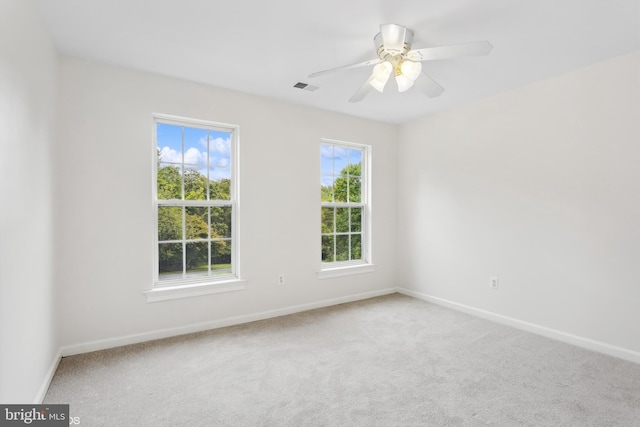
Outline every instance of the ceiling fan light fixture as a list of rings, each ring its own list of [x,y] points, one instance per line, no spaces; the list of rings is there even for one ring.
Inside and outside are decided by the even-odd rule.
[[[373,88],[382,93],[386,84],[387,81],[382,81],[374,79],[372,80],[371,80],[370,84]]]
[[[393,68],[392,64],[389,62],[385,61],[376,65],[373,70],[373,74],[374,78],[378,80],[382,80],[386,81],[388,78]]]
[[[393,65],[386,61],[376,65],[373,70],[372,78],[370,82],[371,86],[380,92],[383,92],[385,86],[393,69]]]
[[[445,89],[422,70],[422,61],[447,59],[468,56],[477,56],[489,54],[493,47],[488,41],[482,41],[416,49],[412,49],[413,33],[409,28],[395,24],[382,24],[378,33],[374,37],[377,58],[366,61],[313,73],[309,77],[316,77],[337,71],[348,70],[371,65],[375,66],[370,76],[348,101],[353,103],[360,102],[374,87],[379,93],[383,91],[391,73],[393,71],[399,93],[404,92],[411,88],[417,80],[420,91],[430,98],[440,96]]]
[[[422,64],[419,62],[410,61],[405,59],[400,65],[401,73],[413,81],[414,81],[420,76],[422,69]]]
[[[395,78],[398,88],[398,92],[403,92],[409,89],[413,86],[414,82],[414,80],[410,79],[410,78],[403,74],[398,74]]]

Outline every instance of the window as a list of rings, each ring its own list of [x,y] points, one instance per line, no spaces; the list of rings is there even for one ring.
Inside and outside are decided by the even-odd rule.
[[[154,192],[156,234],[154,280],[154,289],[217,283],[237,279],[238,264],[237,238],[237,181],[236,177],[237,127],[201,121],[155,115]]]
[[[324,140],[321,144],[321,258],[323,270],[361,265],[370,263],[369,234],[370,215],[368,190],[369,186],[368,169],[369,146],[358,144]]]

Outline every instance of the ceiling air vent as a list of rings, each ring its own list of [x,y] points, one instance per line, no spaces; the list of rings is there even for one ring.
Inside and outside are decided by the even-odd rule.
[[[320,87],[316,86],[310,85],[306,83],[300,82],[297,83],[292,86],[295,88],[306,90],[309,91],[314,91],[318,89]]]

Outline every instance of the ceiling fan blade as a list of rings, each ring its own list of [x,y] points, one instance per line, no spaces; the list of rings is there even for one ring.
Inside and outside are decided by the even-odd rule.
[[[339,71],[347,70],[371,65],[375,65],[382,62],[382,60],[378,58],[358,63],[339,67],[326,70],[313,73],[308,76],[308,78],[314,78],[323,75]]]
[[[350,103],[356,103],[361,101],[373,88],[373,87],[370,83],[374,77],[372,74],[367,80],[356,92],[349,100]]]
[[[445,59],[468,56],[477,56],[486,55],[490,53],[493,47],[488,41],[482,41],[478,42],[474,42],[437,47],[419,49],[408,51],[407,58],[413,61],[421,61]]]
[[[419,88],[425,95],[431,98],[438,97],[444,92],[444,88],[429,76],[425,73],[423,71],[415,82],[415,86]]]

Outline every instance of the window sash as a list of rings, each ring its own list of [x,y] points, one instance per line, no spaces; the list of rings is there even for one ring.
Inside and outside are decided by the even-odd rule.
[[[345,267],[371,264],[371,248],[370,244],[371,222],[369,186],[370,182],[369,166],[371,151],[371,147],[367,145],[326,139],[321,139],[321,146],[328,146],[361,151],[360,163],[361,167],[360,175],[347,175],[346,179],[355,178],[360,178],[360,200],[356,202],[335,201],[335,195],[332,201],[320,201],[320,213],[325,208],[361,208],[360,231],[351,231],[343,232],[336,231],[335,216],[334,219],[333,232],[329,233],[321,230],[320,237],[333,237],[333,261],[325,261],[321,259],[321,270],[328,270]],[[336,236],[360,236],[361,259],[354,259],[336,261]],[[334,167],[330,173],[323,169],[321,163],[320,172],[320,181],[322,186],[323,178],[333,177],[334,183],[336,178],[341,177]],[[352,255],[351,253],[352,247],[349,239],[349,259]]]
[[[159,288],[189,286],[196,284],[214,284],[218,282],[226,282],[230,280],[239,279],[238,238],[238,206],[237,199],[238,177],[238,126],[158,114],[154,114],[153,173],[152,180],[153,184],[154,240],[154,261],[153,288]],[[183,127],[182,140],[182,163],[174,164],[180,168],[199,167],[228,169],[230,171],[229,200],[212,199],[204,200],[158,199],[158,171],[157,150],[159,145],[157,132],[158,124],[165,124]],[[208,238],[186,238],[186,231],[185,214],[182,221],[182,239],[160,240],[158,216],[160,207],[227,207],[231,207],[230,230],[231,237],[212,237],[209,230]],[[229,165],[225,167],[220,165],[215,166],[211,164],[210,154],[207,154],[207,165],[186,163],[184,157],[185,142],[184,137],[184,128],[194,128],[208,131],[228,133],[230,138],[229,147]],[[182,244],[182,268],[181,277],[173,279],[160,279],[160,269],[159,244]],[[197,243],[207,243],[207,274],[189,276],[190,272],[187,264],[187,245]],[[214,273],[212,258],[213,252],[211,246],[217,242],[230,242],[231,248],[230,258],[231,264],[229,272]],[[183,178],[181,196],[185,198]],[[168,165],[176,162],[159,162]],[[211,221],[209,217],[208,226],[211,229]],[[206,198],[211,197],[208,190]],[[211,185],[208,181],[207,188]]]

